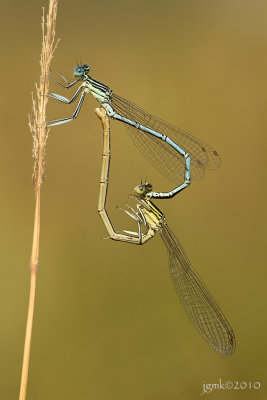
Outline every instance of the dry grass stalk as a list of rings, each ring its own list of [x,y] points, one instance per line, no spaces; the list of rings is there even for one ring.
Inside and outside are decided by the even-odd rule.
[[[48,131],[45,123],[46,119],[46,109],[48,98],[47,96],[49,84],[49,73],[51,61],[57,44],[55,41],[55,30],[57,11],[58,0],[49,0],[49,8],[46,21],[44,15],[44,8],[42,19],[42,49],[40,62],[41,68],[40,81],[39,88],[36,84],[36,101],[33,96],[33,111],[34,119],[29,121],[29,124],[33,139],[33,150],[34,164],[33,179],[35,191],[35,208],[34,225],[32,249],[30,264],[31,276],[29,302],[25,339],[23,360],[19,400],[25,400],[27,387],[30,353],[32,330],[35,298],[37,269],[39,258],[40,217],[40,203],[41,189],[44,178],[45,149],[48,135]]]

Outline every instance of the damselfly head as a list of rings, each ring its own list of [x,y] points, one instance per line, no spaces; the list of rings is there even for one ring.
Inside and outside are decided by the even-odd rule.
[[[74,76],[77,78],[83,78],[85,74],[86,74],[90,71],[90,67],[86,64],[81,65],[83,66],[77,66],[74,70]]]
[[[139,195],[145,195],[150,192],[152,191],[152,185],[149,183],[142,183],[140,184],[134,188],[135,193],[137,193]]]

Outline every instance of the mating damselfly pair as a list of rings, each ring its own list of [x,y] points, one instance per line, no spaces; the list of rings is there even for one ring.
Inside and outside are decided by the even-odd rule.
[[[137,209],[124,210],[128,215],[136,220],[138,224],[138,232],[123,231],[126,235],[115,232],[105,209],[108,181],[110,151],[109,134],[109,121],[108,128],[104,129],[104,144],[99,203],[98,211],[103,220],[111,239],[137,244],[144,244],[158,232],[167,248],[169,255],[170,274],[177,294],[187,314],[200,333],[213,349],[221,356],[228,357],[233,353],[235,346],[235,339],[233,330],[210,293],[198,275],[194,270],[181,245],[167,225],[165,215],[152,203],[151,198],[166,199],[174,196],[189,185],[192,179],[199,179],[203,177],[205,169],[216,169],[220,164],[220,159],[216,151],[206,144],[183,131],[151,115],[129,101],[115,94],[105,85],[95,80],[88,75],[90,68],[85,64],[77,66],[74,71],[75,81],[70,84],[62,74],[57,72],[67,85],[55,81],[67,90],[79,82],[82,82],[72,98],[68,99],[58,94],[50,93],[49,96],[56,100],[70,105],[80,96],[77,107],[71,117],[50,121],[47,126],[59,125],[71,121],[77,117],[82,106],[86,94],[91,93],[99,102],[105,111],[105,116],[123,122],[127,126],[130,136],[140,150],[150,162],[170,179],[179,185],[169,192],[152,192],[152,185],[145,183],[137,186],[133,196],[137,202]],[[142,234],[142,225],[146,228],[146,232]]]

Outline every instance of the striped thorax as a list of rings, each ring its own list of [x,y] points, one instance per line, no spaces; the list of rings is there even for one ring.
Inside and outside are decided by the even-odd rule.
[[[142,183],[137,186],[133,189],[138,200],[138,209],[145,221],[147,226],[155,231],[161,231],[162,225],[165,221],[165,217],[161,210],[153,203],[147,195],[152,191],[152,185],[149,183],[142,184]]]

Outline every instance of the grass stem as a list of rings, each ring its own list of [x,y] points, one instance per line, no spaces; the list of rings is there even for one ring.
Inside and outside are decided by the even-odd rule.
[[[36,88],[36,100],[33,96],[33,112],[34,118],[32,122],[30,118],[29,124],[33,139],[33,151],[34,163],[33,178],[35,194],[35,205],[34,224],[32,250],[30,264],[30,271],[31,275],[30,282],[30,289],[25,339],[19,400],[25,400],[27,387],[31,344],[34,310],[37,272],[39,258],[40,222],[41,189],[44,179],[44,173],[45,151],[48,135],[48,131],[45,123],[46,119],[46,108],[48,99],[47,96],[49,84],[49,74],[51,61],[57,44],[55,41],[55,29],[58,0],[50,0],[48,13],[45,20],[43,8],[42,25],[42,47],[40,65],[41,65],[40,84]]]

